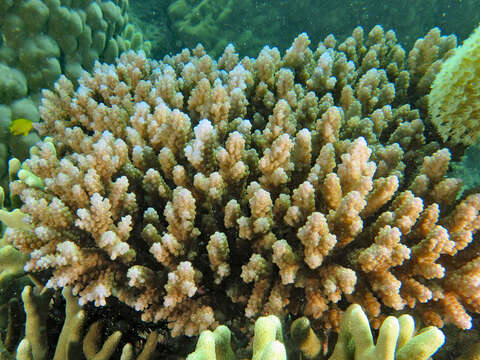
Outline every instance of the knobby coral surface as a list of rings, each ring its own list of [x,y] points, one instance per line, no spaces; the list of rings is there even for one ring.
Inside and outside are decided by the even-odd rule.
[[[137,50],[141,48],[149,52],[150,44],[143,41],[143,35],[135,30],[134,26],[128,22],[128,0],[99,1],[78,0],[0,0],[0,182],[5,185],[8,181],[7,164],[10,155],[24,160],[28,154],[28,149],[38,141],[38,135],[32,132],[21,137],[12,134],[9,129],[15,119],[24,118],[35,122],[39,120],[38,108],[42,88],[51,88],[60,75],[64,74],[74,82],[84,70],[91,70],[96,60],[112,63],[121,52],[130,49]]]
[[[461,46],[456,49],[455,54],[446,61],[432,85],[432,89],[429,98],[429,110],[433,123],[444,140],[457,144],[474,145],[478,144],[480,129],[478,125],[480,117],[480,102],[479,98],[480,86],[476,80],[480,75],[480,27],[477,27],[471,35]]]
[[[466,329],[472,325],[467,311],[480,311],[476,278],[480,266],[473,237],[479,226],[480,193],[455,201],[462,181],[446,177],[451,152],[428,138],[421,115],[430,85],[441,64],[456,45],[455,37],[442,37],[438,29],[431,30],[408,54],[397,42],[394,33],[376,26],[367,36],[360,27],[341,45],[330,35],[315,49],[310,49],[308,36],[302,33],[282,57],[276,48],[265,47],[256,58],[240,58],[229,45],[218,60],[211,59],[200,46],[155,63],[140,53],[124,53],[115,65],[97,64],[91,74],[83,74],[77,90],[64,76],[56,83],[54,91],[44,90],[38,131],[47,137],[33,149],[10,187],[13,194],[20,196],[27,226],[7,228],[6,240],[30,256],[25,269],[30,272],[49,270],[48,288],[72,287],[81,304],[91,302],[103,307],[113,296],[140,312],[144,321],[168,321],[172,335],[192,335],[217,325],[217,319],[233,319],[238,329],[261,313],[306,315],[318,327],[338,329],[342,312],[348,303],[359,302],[377,327],[391,309],[414,308],[427,323],[439,326],[448,321]]]

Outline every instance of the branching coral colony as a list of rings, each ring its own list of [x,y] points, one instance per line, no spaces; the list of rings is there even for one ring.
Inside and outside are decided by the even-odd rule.
[[[26,271],[52,270],[47,286],[55,288],[71,287],[81,302],[104,306],[113,296],[141,313],[144,321],[168,320],[172,336],[196,334],[229,318],[239,330],[261,314],[307,316],[317,328],[338,329],[342,312],[351,303],[359,303],[377,327],[392,309],[412,308],[428,324],[440,326],[446,321],[466,329],[472,325],[467,311],[479,312],[477,243],[471,241],[479,226],[480,193],[455,200],[462,181],[445,177],[451,153],[426,136],[424,120],[428,90],[441,64],[456,48],[455,36],[443,37],[438,29],[433,29],[407,54],[397,42],[394,33],[377,26],[366,36],[360,27],[341,45],[330,35],[314,51],[306,34],[298,36],[282,58],[277,48],[264,47],[256,59],[239,57],[230,44],[217,61],[207,56],[201,46],[157,62],[149,60],[141,53],[124,53],[115,65],[97,65],[91,74],[84,73],[77,90],[64,76],[56,83],[54,91],[44,91],[41,109],[42,121],[36,129],[47,138],[32,150],[11,184],[11,191],[21,199],[25,225],[6,229],[6,240],[28,256]]]

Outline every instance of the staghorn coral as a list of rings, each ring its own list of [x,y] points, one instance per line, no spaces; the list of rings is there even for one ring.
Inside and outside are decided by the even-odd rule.
[[[457,2],[442,0],[437,1],[434,6],[424,1],[411,1],[407,4],[399,3],[390,3],[387,10],[385,4],[379,1],[366,2],[361,0],[353,0],[344,3],[322,2],[320,7],[316,0],[282,1],[272,6],[271,1],[261,0],[250,1],[246,0],[174,0],[166,2],[153,0],[131,0],[129,17],[141,27],[145,35],[152,40],[152,54],[154,58],[161,58],[167,53],[202,43],[210,54],[219,56],[229,42],[233,42],[237,50],[242,55],[255,56],[265,44],[274,44],[282,50],[288,49],[292,40],[302,28],[307,33],[315,44],[328,34],[333,33],[342,40],[351,34],[353,24],[362,24],[366,28],[371,28],[380,20],[385,28],[394,28],[400,40],[406,45],[411,46],[418,37],[434,26],[438,26],[448,33],[455,33],[463,41],[479,22],[474,16],[477,4],[474,0],[464,0]]]
[[[35,126],[46,138],[33,149],[9,188],[22,201],[23,226],[7,228],[5,240],[30,256],[25,268],[29,273],[47,270],[48,288],[71,286],[81,303],[94,302],[96,306],[108,305],[112,296],[140,312],[144,321],[167,321],[173,336],[197,334],[218,324],[216,319],[227,317],[243,328],[258,314],[295,314],[309,317],[315,327],[338,329],[345,303],[360,303],[377,328],[391,309],[413,308],[427,323],[439,326],[449,321],[464,329],[472,326],[467,310],[479,312],[480,301],[472,295],[478,288],[475,282],[478,260],[472,239],[479,226],[480,193],[455,201],[462,182],[446,177],[451,153],[426,137],[420,111],[425,109],[427,91],[442,62],[456,45],[454,37],[442,37],[438,29],[431,30],[407,55],[392,33],[377,26],[366,36],[360,27],[340,45],[332,35],[312,51],[306,34],[301,34],[282,57],[277,49],[265,47],[256,59],[240,58],[231,45],[217,61],[206,55],[201,46],[157,62],[132,52],[122,55],[116,65],[96,64],[94,71],[81,77],[78,89],[64,76],[56,83],[54,91],[45,90],[41,110],[43,121]]]

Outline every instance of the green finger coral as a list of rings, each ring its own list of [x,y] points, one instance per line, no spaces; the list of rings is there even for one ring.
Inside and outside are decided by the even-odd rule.
[[[423,329],[416,335],[414,335],[415,326],[413,318],[409,315],[403,315],[398,318],[390,316],[385,319],[380,328],[378,337],[375,343],[373,337],[367,317],[359,305],[353,304],[347,310],[342,319],[338,340],[332,355],[329,360],[372,360],[376,359],[393,360],[418,360],[427,359],[439,349],[443,345],[445,338],[442,332],[437,328],[431,326]]]
[[[18,344],[14,352],[9,351],[6,340],[0,339],[0,360],[110,360],[117,359],[120,353],[120,360],[156,360],[155,352],[158,341],[158,332],[152,331],[146,338],[143,345],[135,347],[130,343],[123,343],[120,347],[122,332],[117,330],[107,336],[104,332],[102,325],[99,321],[95,321],[87,327],[88,317],[85,310],[79,305],[77,299],[72,293],[71,288],[64,288],[62,294],[65,301],[65,315],[63,327],[58,336],[56,345],[49,343],[48,315],[52,310],[52,292],[44,288],[25,286],[22,292],[22,298],[26,315],[24,337]],[[13,324],[8,327],[16,327],[18,324]]]
[[[253,355],[252,360],[286,360],[286,350],[283,341],[282,328],[280,320],[275,316],[271,315],[266,317],[260,317],[255,323],[253,346]],[[188,356],[186,360],[234,360],[235,356],[230,344],[231,332],[226,326],[220,325],[213,331],[205,330],[200,334],[195,351]]]
[[[236,359],[230,344],[231,337],[231,333],[227,326],[222,325],[217,327],[214,331],[206,330],[201,333],[198,340],[195,351],[188,356],[186,360],[231,360]]]
[[[358,304],[352,304],[343,315],[337,343],[329,360],[424,360],[429,358],[443,345],[445,338],[442,332],[437,328],[432,326],[421,329],[416,335],[414,321],[412,316],[405,314],[398,318],[390,316],[385,319],[380,328],[376,343],[374,339],[367,316]],[[252,360],[282,360],[287,358],[287,352],[283,339],[281,321],[274,316],[259,317],[255,324]],[[235,358],[230,344],[231,332],[226,326],[220,326],[213,332],[206,330],[201,333],[195,351],[187,357],[187,360],[229,360]],[[293,322],[290,330],[291,342],[294,348],[288,352],[300,351],[304,359],[316,359],[321,358],[321,343],[311,328],[307,318],[303,317]]]
[[[149,51],[150,45],[128,20],[128,0],[97,1],[31,0],[18,0],[16,1],[0,1],[0,181],[6,182],[6,164],[10,154],[23,159],[28,156],[28,149],[39,140],[38,135],[32,132],[26,136],[12,136],[8,130],[12,121],[22,117],[33,122],[39,121],[38,105],[41,89],[51,87],[62,73],[73,81],[77,80],[84,70],[91,70],[95,62],[99,60],[112,63],[121,52],[131,49]]]

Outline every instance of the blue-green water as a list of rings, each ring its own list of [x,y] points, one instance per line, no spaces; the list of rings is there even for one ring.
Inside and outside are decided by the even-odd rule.
[[[277,46],[281,49],[287,49],[295,37],[302,32],[308,33],[314,45],[330,34],[334,34],[337,39],[342,40],[349,36],[355,27],[361,25],[366,31],[380,23],[386,30],[393,29],[401,42],[407,47],[412,46],[416,39],[422,36],[431,28],[437,26],[446,34],[456,34],[460,40],[465,39],[480,21],[477,0],[451,0],[369,1],[362,0],[342,1],[302,0],[295,1],[225,0],[192,1],[188,0],[130,0],[132,20],[140,26],[146,35],[154,44],[152,53],[156,57],[161,57],[166,53],[174,53],[185,47],[193,47],[198,43],[202,43],[206,49],[219,55],[227,43],[233,43],[242,55],[256,56],[263,45]]]

